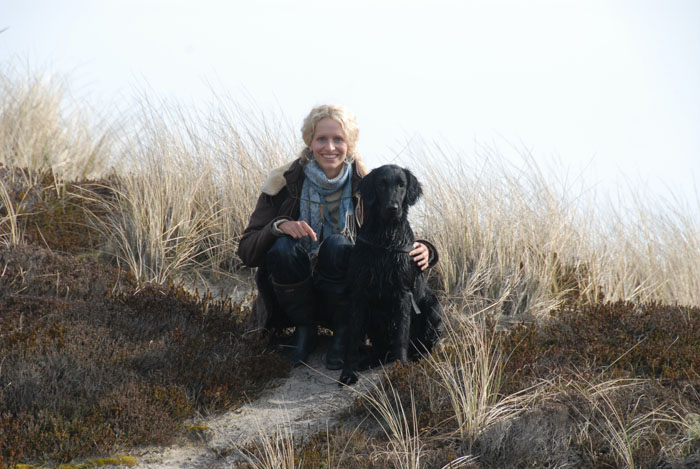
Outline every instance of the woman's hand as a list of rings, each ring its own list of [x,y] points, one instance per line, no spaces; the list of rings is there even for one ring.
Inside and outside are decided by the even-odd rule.
[[[289,220],[279,224],[278,228],[286,234],[295,239],[299,239],[308,236],[310,236],[315,243],[317,240],[317,236],[313,229],[304,221],[295,221]]]
[[[421,271],[423,271],[428,267],[430,255],[430,252],[426,245],[419,242],[414,242],[413,246],[414,250],[410,251],[409,254],[412,258],[417,264]]]

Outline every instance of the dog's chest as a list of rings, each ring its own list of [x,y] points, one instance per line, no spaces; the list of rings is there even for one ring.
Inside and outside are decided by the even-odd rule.
[[[357,276],[352,280],[363,289],[363,294],[376,299],[389,299],[413,288],[417,268],[407,252],[391,252],[359,248],[365,252],[357,252],[355,269],[353,269]]]

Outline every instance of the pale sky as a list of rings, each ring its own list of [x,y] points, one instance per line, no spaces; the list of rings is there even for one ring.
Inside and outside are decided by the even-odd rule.
[[[459,1],[431,0],[318,1],[246,0],[235,1],[111,0],[0,0],[0,49],[0,64],[12,60],[68,76],[73,89],[102,103],[126,100],[146,84],[160,95],[188,103],[207,103],[211,90],[284,114],[296,130],[312,106],[329,102],[344,104],[356,113],[360,127],[359,148],[370,166],[390,162],[405,143],[414,137],[471,152],[476,145],[487,144],[508,155],[512,145],[528,148],[543,166],[555,158],[575,171],[586,166],[593,185],[597,178],[609,186],[623,179],[661,193],[669,188],[689,199],[700,184],[700,0]]]

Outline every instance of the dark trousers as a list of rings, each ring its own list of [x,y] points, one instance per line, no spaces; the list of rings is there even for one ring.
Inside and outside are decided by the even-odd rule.
[[[345,291],[346,275],[350,254],[354,244],[343,235],[335,234],[324,239],[319,248],[317,258],[314,266],[312,266],[311,255],[300,240],[296,240],[288,236],[280,237],[266,253],[266,266],[271,278],[274,283],[286,285],[299,283],[313,276],[313,285],[317,290],[338,293]]]
[[[323,302],[323,298],[328,297],[324,294],[344,294],[346,290],[346,273],[353,244],[347,237],[337,234],[328,237],[320,244],[314,266],[309,252],[302,242],[287,236],[280,237],[266,253],[266,266],[273,282],[279,285],[294,285],[311,278],[314,289],[321,299],[321,308],[312,312],[317,321],[330,324],[332,321],[331,312]],[[310,301],[309,303],[318,305],[319,302]]]

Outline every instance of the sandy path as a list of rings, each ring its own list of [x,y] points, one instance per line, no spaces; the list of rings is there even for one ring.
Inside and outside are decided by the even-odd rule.
[[[219,468],[232,467],[242,458],[236,446],[252,442],[262,433],[270,435],[280,434],[280,424],[288,425],[297,442],[304,436],[311,435],[339,423],[339,414],[353,404],[358,392],[373,385],[381,374],[381,369],[362,373],[359,383],[350,388],[338,386],[336,380],[341,372],[325,370],[322,359],[329,340],[325,338],[311,357],[308,366],[301,366],[293,369],[289,377],[276,383],[256,400],[236,410],[219,415],[198,419],[194,424],[206,426],[210,429],[202,431],[205,437],[184,439],[170,447],[160,448],[149,448],[134,452],[140,463],[138,467],[155,469],[168,468]]]

